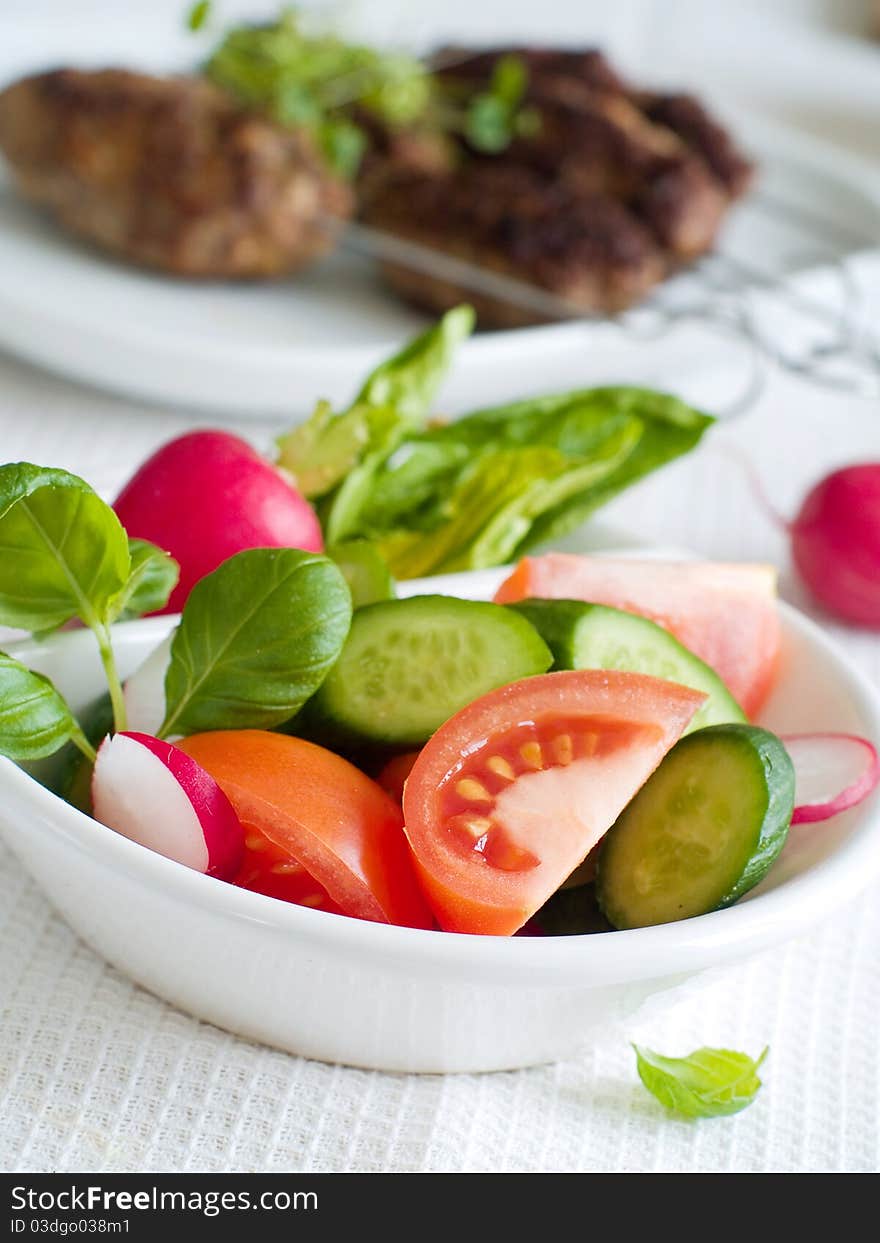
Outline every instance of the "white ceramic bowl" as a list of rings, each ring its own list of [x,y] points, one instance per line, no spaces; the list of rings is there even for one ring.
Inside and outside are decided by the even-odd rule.
[[[723,966],[803,932],[847,903],[880,872],[880,820],[875,798],[827,823],[797,826],[768,878],[741,903],[727,910],[660,927],[587,936],[505,939],[421,931],[369,923],[290,905],[203,876],[136,845],[69,806],[8,760],[0,760],[0,832],[66,919],[93,948],[145,987],[192,1013],[237,1033],[317,1059],[387,1070],[441,1072],[511,1068],[570,1056],[603,1026],[632,1016],[642,1004],[708,968]],[[820,629],[790,607],[783,606],[784,650],[779,682],[761,720],[778,731],[845,730],[880,739],[880,709],[874,693]],[[44,642],[13,645],[16,656],[52,677],[76,707],[84,705],[103,688],[91,634],[71,631]],[[120,625],[114,639],[124,677],[166,633],[173,619],[157,618]],[[495,588],[501,571],[433,580],[432,588],[485,599]]]

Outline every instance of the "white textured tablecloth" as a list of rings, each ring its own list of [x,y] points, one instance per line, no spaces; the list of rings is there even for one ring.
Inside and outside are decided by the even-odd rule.
[[[0,1164],[6,1171],[876,1171],[880,1165],[880,886],[872,889],[810,936],[713,977],[670,1010],[623,1031],[616,1029],[578,1060],[542,1068],[480,1076],[407,1077],[328,1066],[258,1047],[186,1016],[135,986],[87,949],[58,917],[12,857],[0,852]],[[782,594],[802,606],[806,603],[790,572],[783,537],[756,508],[728,445],[747,447],[778,506],[790,511],[813,478],[850,460],[880,459],[880,402],[840,397],[774,373],[752,413],[714,432],[700,451],[637,487],[606,511],[607,518],[650,541],[687,546],[708,557],[774,561],[782,568]],[[109,496],[150,449],[196,420],[126,403],[41,374],[0,356],[0,460],[28,459],[73,468]],[[769,1043],[764,1088],[753,1106],[735,1118],[689,1123],[671,1119],[639,1085],[628,1038],[675,1055],[708,1043],[757,1053]],[[829,623],[822,618],[874,683],[880,684],[880,637]],[[872,322],[880,321],[880,267],[864,266],[876,302]],[[265,442],[271,429],[252,424],[238,429]]]

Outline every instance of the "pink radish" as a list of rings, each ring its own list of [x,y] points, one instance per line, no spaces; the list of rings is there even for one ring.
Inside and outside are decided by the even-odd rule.
[[[861,802],[876,786],[880,777],[880,761],[875,747],[866,739],[852,735],[828,733],[781,736],[794,765],[796,778],[795,806],[791,823],[795,824],[825,820]]]
[[[163,612],[179,612],[193,584],[238,551],[258,547],[294,547],[321,552],[323,544],[320,526],[313,508],[285,476],[243,439],[222,431],[196,431],[170,441],[145,461],[120,493],[113,507],[129,536],[150,540],[172,555],[180,563],[180,580]]]
[[[244,852],[244,830],[227,797],[216,782],[195,760],[173,745],[142,733],[122,732],[106,738],[99,748],[92,780],[92,798],[95,818],[124,836],[197,871],[226,880],[234,879]]]
[[[814,486],[805,499],[796,518],[789,528],[795,565],[815,598],[833,613],[846,620],[871,627],[880,627],[880,462],[846,467],[834,472]]]
[[[727,446],[726,452],[740,462],[746,473],[755,498],[771,520],[787,534],[796,568],[813,597],[831,613],[847,621],[874,628],[880,628],[880,462],[863,463],[838,469],[816,483],[804,499],[795,518],[789,522],[776,509],[765,493],[760,479],[748,455],[734,446]]]

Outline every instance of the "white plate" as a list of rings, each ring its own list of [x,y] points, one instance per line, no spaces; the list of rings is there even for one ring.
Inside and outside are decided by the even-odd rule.
[[[63,235],[47,220],[17,198],[7,177],[0,171],[0,346],[53,371],[149,402],[204,410],[215,416],[296,418],[306,415],[320,396],[341,404],[353,394],[367,369],[427,321],[383,289],[371,262],[341,251],[295,279],[261,284],[196,283],[143,272],[110,259]],[[483,334],[465,346],[443,399],[448,410],[531,391],[537,368],[557,386],[621,379],[680,389],[684,358],[695,356],[692,341],[685,355],[665,341],[660,349],[643,348],[634,368],[630,336],[612,326],[571,324]],[[763,167],[760,190],[799,204],[844,230],[831,246],[834,254],[880,237],[880,188],[867,165],[739,111],[727,119]],[[724,251],[771,270],[830,257],[812,232],[778,220],[748,203],[735,209],[721,240]],[[699,350],[702,370],[729,361],[730,341],[717,337]],[[22,67],[22,35],[5,70],[0,56],[0,81]],[[135,60],[177,64],[150,53],[141,38]],[[117,54],[121,37],[115,25],[105,39]],[[681,394],[700,401],[698,390]]]
[[[880,870],[880,821],[876,796],[826,824],[798,826],[764,883],[731,909],[660,927],[582,937],[500,938],[418,931],[359,921],[286,904],[195,873],[116,834],[59,800],[9,761],[0,759],[0,832],[63,915],[93,948],[141,984],[184,1009],[232,1031],[307,1056],[388,1070],[436,1072],[499,1069],[571,1056],[611,1026],[634,1016],[647,1000],[674,998],[685,980],[796,936],[851,902]],[[837,729],[880,739],[880,706],[872,689],[817,626],[789,606],[782,606],[783,657],[777,686],[761,720],[780,731]],[[91,635],[81,630],[12,648],[20,658],[48,673],[77,707],[99,694],[103,679]],[[166,633],[174,619],[156,618],[117,626],[115,644],[123,674],[132,670]],[[408,584],[408,591],[439,589],[479,598],[490,597],[504,571],[486,571]]]

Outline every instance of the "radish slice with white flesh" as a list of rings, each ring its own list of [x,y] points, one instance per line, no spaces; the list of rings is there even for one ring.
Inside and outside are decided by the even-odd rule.
[[[880,779],[880,760],[874,746],[866,739],[854,735],[829,733],[825,734],[784,735],[781,738],[794,764],[796,777],[795,805],[791,825],[825,820],[858,804],[874,789]]]
[[[233,808],[220,786],[196,761],[172,744],[141,733],[121,732],[105,738],[98,751],[92,781],[94,818],[131,840],[195,870],[225,880],[233,879],[240,865],[244,848],[244,830]]]

